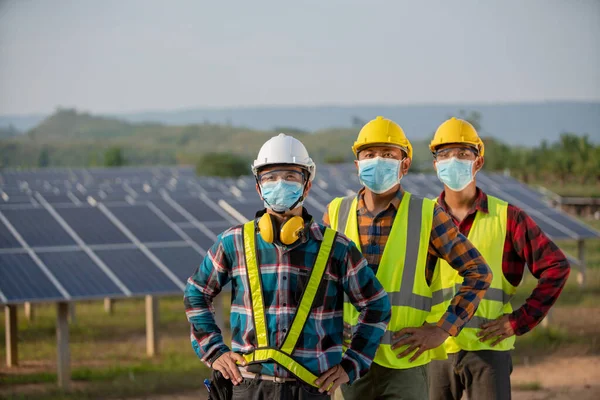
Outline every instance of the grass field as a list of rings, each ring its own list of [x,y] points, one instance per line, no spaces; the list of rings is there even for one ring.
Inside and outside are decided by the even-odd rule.
[[[150,360],[145,354],[145,320],[143,299],[116,302],[114,315],[107,315],[104,311],[102,302],[92,302],[78,303],[76,307],[76,322],[70,326],[72,373],[74,392],[65,395],[55,388],[56,375],[55,371],[56,349],[55,321],[56,309],[51,305],[35,306],[35,321],[28,323],[22,316],[19,320],[19,352],[20,366],[12,371],[5,367],[0,368],[0,396],[13,399],[28,398],[34,392],[37,399],[73,399],[118,398],[156,393],[170,393],[201,388],[203,379],[208,376],[208,369],[198,360],[191,347],[189,339],[189,327],[185,318],[181,297],[160,299],[160,356]],[[19,388],[20,394],[10,394],[10,387]],[[0,356],[5,360],[5,349],[2,345]],[[4,326],[0,334],[4,344]]]
[[[19,367],[10,369],[4,366],[5,347],[0,345],[0,399],[26,399],[34,397],[41,400],[73,399],[123,398],[196,391],[201,394],[203,387],[202,380],[208,376],[209,371],[196,357],[189,342],[189,328],[184,315],[182,297],[160,299],[160,355],[152,360],[145,355],[145,320],[143,299],[116,301],[114,314],[108,315],[104,311],[102,302],[76,303],[76,321],[70,325],[70,331],[73,392],[66,394],[57,389],[55,383],[56,339],[55,328],[56,308],[52,305],[36,305],[34,321],[28,323],[19,307]],[[587,244],[587,279],[585,289],[576,284],[574,269],[568,284],[553,311],[549,328],[537,327],[530,334],[518,338],[514,357],[515,365],[530,365],[551,357],[600,355],[600,240],[589,240]],[[530,275],[522,283],[514,300],[515,305],[522,304],[534,288],[536,281]],[[560,242],[561,247],[572,254],[576,254],[574,243]],[[529,390],[537,390],[539,383],[533,381],[522,385]],[[3,324],[0,330],[0,340],[4,343],[5,333]],[[600,223],[594,220],[593,224],[600,229]]]

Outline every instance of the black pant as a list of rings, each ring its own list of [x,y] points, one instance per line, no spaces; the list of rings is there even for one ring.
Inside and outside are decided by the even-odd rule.
[[[290,382],[278,383],[270,381],[255,379],[248,379],[244,378],[242,383],[233,387],[233,393],[232,400],[321,400],[330,399],[326,392],[320,394],[317,389],[307,384],[296,382]]]
[[[511,400],[510,374],[512,373],[512,361],[510,351],[500,351],[482,350],[480,351],[462,351],[448,355],[448,360],[436,360],[429,363],[430,400],[460,400],[465,391],[469,400]]]

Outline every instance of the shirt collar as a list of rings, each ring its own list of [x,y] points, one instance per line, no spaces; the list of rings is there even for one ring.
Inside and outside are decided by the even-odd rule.
[[[357,193],[357,209],[359,213],[363,214],[367,212],[366,204],[364,199],[365,189],[363,186]],[[402,186],[399,186],[399,188],[394,196],[386,208],[386,211],[391,206],[397,210],[399,207],[403,197],[404,193]]]
[[[477,212],[475,211],[480,211],[486,214],[489,213],[487,196],[478,186],[476,189],[476,198],[470,210],[469,209],[468,215]],[[437,200],[438,204],[445,210],[443,211],[450,212],[447,204],[445,201],[445,191],[442,191]]]

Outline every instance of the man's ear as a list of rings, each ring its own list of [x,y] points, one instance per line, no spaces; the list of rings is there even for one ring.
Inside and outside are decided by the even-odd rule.
[[[355,167],[357,171],[358,174],[359,166],[359,161],[355,159],[354,162]]]
[[[433,167],[435,172],[437,173],[437,164],[435,158],[433,161]]]
[[[480,156],[478,156],[474,163],[475,171],[476,172],[480,171],[482,168],[484,164],[484,158]]]
[[[410,158],[406,157],[401,163],[401,167],[400,167],[402,175],[406,175],[411,165],[412,161]]]
[[[261,192],[260,187],[258,183],[256,183],[255,188],[256,186],[256,190],[259,195],[259,197],[263,200],[264,200]]]
[[[309,180],[306,184],[305,189],[303,193],[303,196],[306,200],[306,196],[307,198],[309,192],[312,187],[312,181]]]

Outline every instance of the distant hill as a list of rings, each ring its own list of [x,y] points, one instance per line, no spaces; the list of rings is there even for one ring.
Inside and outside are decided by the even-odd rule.
[[[377,106],[278,106],[268,107],[204,108],[181,110],[116,114],[108,117],[124,120],[131,123],[150,122],[172,126],[180,126],[193,124],[210,125],[226,125],[234,127],[245,127],[251,130],[266,130],[271,131],[274,127],[283,126],[310,132],[336,127],[357,129],[359,121],[367,121],[380,114],[398,121],[412,140],[425,140],[431,136],[436,126],[449,116],[458,115],[462,109],[467,112],[474,111],[481,113],[482,135],[496,138],[506,143],[533,146],[539,144],[542,140],[555,141],[562,132],[573,132],[579,134],[588,134],[593,142],[600,143],[600,102],[548,102],[543,103],[477,104],[416,105],[394,106],[387,105]],[[11,124],[20,131],[29,130],[42,120],[42,116],[0,116],[0,127]]]
[[[61,109],[24,134],[17,135],[0,140],[0,166],[35,166],[39,164],[40,153],[47,154],[51,166],[75,166],[96,165],[102,161],[103,153],[108,147],[118,147],[123,149],[125,157],[130,164],[194,164],[201,154],[212,152],[225,152],[241,155],[250,159],[256,155],[261,145],[268,139],[276,135],[277,131],[257,130],[241,127],[219,125],[207,123],[182,126],[169,126],[156,123],[134,123],[108,117],[91,115],[71,109]],[[349,161],[353,159],[351,147],[356,138],[357,128],[332,128],[310,133],[294,130],[293,135],[305,144],[311,155],[317,162],[336,161]],[[415,158],[429,165],[431,159],[425,142],[413,141]],[[284,129],[289,133],[293,128]]]

